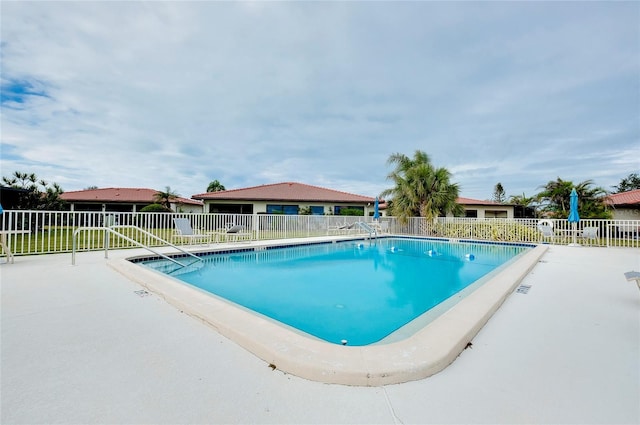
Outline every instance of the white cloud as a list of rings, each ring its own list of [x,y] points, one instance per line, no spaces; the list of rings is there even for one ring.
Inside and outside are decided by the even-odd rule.
[[[2,85],[14,80],[37,81],[50,97],[34,97],[19,106],[2,103],[2,175],[18,170],[32,172],[71,191],[93,185],[162,188],[169,185],[184,196],[202,192],[213,178],[230,188],[281,181],[299,181],[372,196],[388,187],[386,158],[395,151],[411,155],[417,148],[429,153],[436,165],[450,168],[465,197],[488,198],[499,180],[509,193],[534,192],[537,187],[556,177],[579,180],[591,178],[607,187],[640,168],[640,125],[637,119],[640,108],[638,3],[490,3],[486,4],[446,3],[90,2],[6,2],[2,14]]]

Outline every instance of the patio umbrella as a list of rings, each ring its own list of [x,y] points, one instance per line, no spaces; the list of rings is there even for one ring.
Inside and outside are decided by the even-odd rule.
[[[379,201],[377,196],[375,199],[374,210],[373,220],[378,220],[380,216],[379,213]]]
[[[578,195],[574,187],[570,195],[570,211],[568,219],[568,223],[572,223],[573,237],[573,246],[577,245],[576,242],[576,231],[577,223],[581,220],[578,211]]]

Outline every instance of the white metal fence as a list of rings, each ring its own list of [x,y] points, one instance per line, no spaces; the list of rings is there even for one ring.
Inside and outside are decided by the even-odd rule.
[[[211,214],[155,213],[85,212],[21,211],[5,211],[0,217],[0,228],[3,240],[15,255],[23,255],[72,252],[73,232],[80,227],[96,227],[118,225],[137,226],[165,240],[175,243],[183,243],[174,239],[175,230],[173,220],[177,217],[187,217],[195,231],[206,233],[216,232],[225,242],[224,230],[233,225],[244,225],[254,240],[265,240],[356,233],[366,234],[366,230],[353,225],[359,221],[372,221],[371,217],[346,216]],[[575,228],[565,220],[548,220],[553,228],[552,236],[544,237],[538,227],[541,220],[533,219],[498,219],[442,218],[430,222],[423,218],[412,218],[405,224],[392,217],[383,217],[384,229],[391,234],[496,241],[568,244],[575,242],[588,246],[640,248],[640,220],[581,220]],[[106,242],[112,249],[134,247],[130,242],[101,230],[91,230],[78,234],[77,247],[78,251],[103,249]],[[119,231],[124,235],[148,246],[159,246],[158,240],[134,229],[126,228]]]

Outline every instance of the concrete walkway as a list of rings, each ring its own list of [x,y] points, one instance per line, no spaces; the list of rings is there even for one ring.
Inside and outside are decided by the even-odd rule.
[[[527,294],[514,292],[458,359],[443,372],[421,381],[375,388],[319,384],[269,369],[268,365],[198,321],[180,312],[155,295],[141,297],[133,292],[142,289],[107,266],[103,253],[78,253],[75,266],[71,266],[71,254],[17,257],[14,264],[1,264],[1,424],[98,423],[121,424],[228,423],[528,423],[640,423],[640,290],[624,278],[624,271],[640,270],[640,250],[552,246],[523,284],[531,286]],[[111,252],[111,258],[129,256],[136,251]]]

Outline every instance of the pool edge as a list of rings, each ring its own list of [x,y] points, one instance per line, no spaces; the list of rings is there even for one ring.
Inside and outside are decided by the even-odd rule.
[[[266,362],[287,373],[311,380],[327,383],[363,386],[379,386],[423,379],[441,371],[453,362],[535,265],[548,249],[547,245],[538,245],[522,255],[517,261],[491,278],[483,285],[427,326],[406,339],[388,344],[358,347],[342,346],[319,341],[291,331],[268,320],[214,297],[209,296],[190,286],[181,284],[159,273],[132,263],[126,259],[109,260],[109,266],[162,298],[183,312],[200,320]]]

